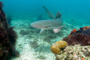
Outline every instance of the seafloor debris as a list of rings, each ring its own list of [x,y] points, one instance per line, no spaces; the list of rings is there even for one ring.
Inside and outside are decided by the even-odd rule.
[[[72,45],[79,44],[83,46],[88,45],[90,45],[90,27],[88,26],[81,28],[79,30],[73,29],[75,30],[71,31],[70,35],[64,38],[63,40],[67,42],[69,44],[67,45]]]
[[[61,50],[62,49],[66,47],[68,45],[67,42],[63,41],[59,41],[55,42],[51,47],[51,51],[55,54],[58,54]]]
[[[84,60],[82,59],[86,60],[90,60],[90,46],[84,46],[77,45],[73,46],[67,46],[63,51],[62,49],[60,53],[55,55],[56,56],[56,60]]]
[[[2,11],[3,4],[2,6],[2,2],[0,2],[0,60],[9,60],[11,56],[18,56],[18,52],[15,51],[15,46],[14,48],[17,36],[15,32],[12,27],[11,28],[7,22],[6,17],[6,16],[3,10]]]

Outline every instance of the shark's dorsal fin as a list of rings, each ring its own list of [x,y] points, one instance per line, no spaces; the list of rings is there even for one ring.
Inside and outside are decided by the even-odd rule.
[[[56,19],[61,18],[61,14],[62,13],[58,12],[56,14],[56,18],[55,16]]]
[[[42,6],[48,15],[50,19],[51,18],[55,19],[55,16],[44,6]]]

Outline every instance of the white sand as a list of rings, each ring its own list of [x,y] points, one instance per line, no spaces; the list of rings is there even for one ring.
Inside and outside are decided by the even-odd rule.
[[[20,32],[22,30],[27,30],[25,31],[31,30],[33,29],[29,29],[26,27],[30,26],[30,22],[31,24],[30,20],[26,19],[27,20],[21,19],[17,19],[16,21],[16,19],[12,21],[12,26],[15,26],[14,30],[17,32],[18,36],[18,38],[16,42],[16,46],[15,46],[17,51],[20,53],[20,56],[16,58],[10,59],[13,60],[55,60],[55,58],[54,54],[50,51],[50,47],[53,41],[54,42],[60,40],[64,37],[68,35],[72,29],[73,29],[71,24],[67,23],[64,22],[64,24],[68,25],[65,27],[69,29],[66,29],[62,31],[64,32],[62,37],[57,35],[57,38],[51,39],[52,41],[49,43],[45,41],[44,42],[44,38],[47,36],[36,36],[39,34],[37,32],[32,34],[30,34],[30,38],[27,38],[28,35],[20,35],[19,31]],[[32,44],[32,47],[30,44],[32,43],[29,43],[34,41],[38,43]],[[79,28],[81,26],[74,26],[75,28]],[[35,46],[35,44],[38,44],[40,46]],[[32,48],[33,45],[35,48]],[[31,20],[33,20],[32,18]],[[55,35],[54,33],[53,35]]]

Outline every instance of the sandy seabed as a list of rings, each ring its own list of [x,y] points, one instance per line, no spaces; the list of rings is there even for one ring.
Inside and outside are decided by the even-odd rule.
[[[67,36],[70,32],[72,30],[75,28],[79,29],[80,26],[76,26],[75,24],[75,26],[71,24],[64,22],[65,25],[67,25],[63,28],[62,29],[58,34],[54,34],[52,30],[48,31],[44,31],[46,32],[42,35],[38,35],[38,34],[40,30],[39,29],[35,29],[31,27],[30,28],[30,24],[32,21],[31,22],[30,19],[24,19],[16,18],[18,19],[13,19],[11,24],[16,28],[13,29],[17,32],[18,38],[16,42],[16,46],[15,46],[17,51],[20,53],[20,56],[16,58],[12,58],[11,60],[55,60],[55,56],[54,55],[51,51],[50,48],[53,42],[54,43],[55,42],[63,39],[63,37]],[[30,18],[32,19],[31,20],[35,20],[35,18]]]

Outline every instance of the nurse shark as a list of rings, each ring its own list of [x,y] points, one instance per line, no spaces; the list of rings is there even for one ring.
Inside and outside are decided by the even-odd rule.
[[[47,13],[50,18],[52,18],[52,20],[42,20],[34,22],[30,24],[31,26],[31,27],[39,29],[41,29],[40,34],[46,30],[51,29],[53,29],[54,33],[58,33],[64,25],[63,26],[63,21],[61,19],[61,15],[58,11],[55,17],[44,5],[43,7]]]

